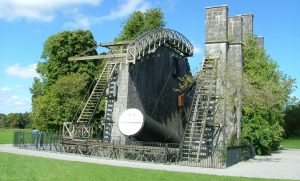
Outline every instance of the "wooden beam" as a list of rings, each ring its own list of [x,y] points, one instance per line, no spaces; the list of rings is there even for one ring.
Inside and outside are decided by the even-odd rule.
[[[99,46],[103,47],[107,47],[118,46],[127,45],[131,43],[133,41],[121,41],[117,42],[111,42],[99,43]]]
[[[103,54],[91,56],[74,57],[69,57],[68,60],[71,61],[75,61],[90,60],[97,60],[113,58],[121,58],[126,57],[126,53],[120,53],[116,54]]]

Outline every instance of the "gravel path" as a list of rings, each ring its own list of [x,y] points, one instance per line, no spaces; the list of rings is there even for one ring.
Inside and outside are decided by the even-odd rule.
[[[218,169],[208,168],[192,167],[173,165],[154,164],[129,161],[114,160],[99,158],[88,157],[81,155],[69,154],[65,154],[49,152],[29,150],[26,150],[12,147],[12,145],[6,145],[0,144],[0,152],[5,152],[24,155],[35,156],[54,159],[76,161],[116,166],[120,166],[136,168],[163,170],[179,172],[183,172],[198,173],[218,175],[231,176],[253,177],[260,178],[290,179],[300,180],[300,150],[295,149],[281,150],[277,152],[272,154],[272,156],[257,156],[253,159],[247,161],[241,162],[235,165],[225,169]]]

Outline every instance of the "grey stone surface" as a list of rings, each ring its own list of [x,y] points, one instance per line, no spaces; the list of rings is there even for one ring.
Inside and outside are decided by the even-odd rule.
[[[228,47],[228,51],[227,74],[227,86],[228,92],[227,99],[227,111],[226,109],[227,114],[226,129],[228,130],[227,133],[226,137],[229,138],[233,136],[234,135],[236,135],[237,140],[240,140],[241,129],[242,109],[242,98],[241,94],[243,69],[243,59],[242,44],[230,44]],[[227,142],[231,141],[228,138]]]
[[[243,73],[243,59],[242,44],[245,39],[253,35],[253,14],[247,14],[239,16],[228,17],[228,10],[227,6],[215,7],[206,8],[206,31],[205,54],[205,58],[214,57],[218,60],[217,77],[217,93],[220,98],[218,102],[215,122],[221,126],[220,133],[215,139],[214,143],[220,147],[223,148],[230,145],[234,139],[239,142],[241,130],[242,109],[241,88],[241,80]],[[263,40],[259,39],[258,41],[261,47]]]
[[[111,135],[112,139],[112,140],[116,141],[117,140],[122,140],[123,144],[125,142],[126,138],[126,136],[121,133],[118,128],[117,125],[118,120],[123,111],[127,110],[127,101],[128,89],[129,71],[128,72],[129,65],[123,62],[124,63],[120,63],[119,68],[119,74],[117,82],[118,90],[117,97],[114,103],[113,114],[113,120],[114,122]]]
[[[255,17],[251,14],[244,14],[246,15],[242,15],[243,27],[243,40],[246,40],[248,37],[253,35],[253,19]]]
[[[257,42],[257,44],[260,48],[264,48],[264,37],[260,36],[256,36],[258,37],[255,37]]]
[[[206,43],[205,46],[205,57],[208,58],[214,57],[217,62],[217,75],[216,80],[217,78],[216,92],[217,96],[220,96],[225,94],[226,88],[226,84],[225,77],[224,73],[226,72],[227,56],[227,42],[223,42],[225,43]],[[214,121],[216,125],[220,125],[221,129],[215,129],[216,135],[217,135],[214,139],[213,144],[215,149],[219,150],[221,154],[225,148],[226,134],[227,129],[224,129],[226,124],[226,100],[222,98],[219,98],[217,105],[217,109]],[[219,151],[215,151],[215,155],[216,157],[220,156],[218,152]]]
[[[242,35],[243,34],[242,30],[242,17],[240,16],[237,16],[233,17],[229,17],[228,20],[228,41],[231,43],[242,43],[243,40]]]
[[[222,42],[227,41],[227,31],[228,21],[227,23],[228,17],[228,10],[227,6],[220,6],[218,7],[212,7],[206,8],[206,22],[205,20],[206,28],[206,42]]]

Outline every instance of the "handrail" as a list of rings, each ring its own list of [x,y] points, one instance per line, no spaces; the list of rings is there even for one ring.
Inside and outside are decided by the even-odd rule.
[[[201,86],[203,80],[204,81],[206,81],[201,79],[205,78],[205,75],[203,69],[203,65],[205,60],[204,60],[198,75],[197,74],[197,78],[193,81],[193,84],[196,83],[196,86],[195,91]],[[195,93],[193,97],[191,106],[187,118],[188,116],[188,120],[190,120],[192,116],[192,111],[194,104],[193,104],[197,96],[196,93],[198,92],[195,92]],[[184,143],[184,139],[186,134],[189,123],[187,123],[185,128],[184,133],[183,139],[180,144],[179,150],[179,154],[180,154]],[[207,103],[208,105],[210,100],[211,94],[212,84],[211,82],[208,98],[208,103]],[[198,149],[199,149],[197,154],[199,154],[199,152],[201,148],[202,143],[200,141],[199,145],[200,144]],[[205,112],[206,116],[205,114],[204,119],[206,119],[208,112],[208,108]],[[218,60],[215,62],[214,63],[214,68],[216,69]],[[201,140],[203,139],[203,135],[204,133],[201,133]],[[199,158],[199,155],[197,155],[197,162]],[[214,110],[216,107],[216,103],[214,106]],[[204,123],[206,124],[206,120],[205,121]],[[218,58],[213,58],[216,59]],[[213,70],[216,71],[218,70]],[[203,128],[202,131],[203,132]]]
[[[182,141],[181,142],[179,147],[179,151],[178,153],[180,154],[182,150],[183,145],[185,136],[186,134],[189,122],[186,123],[188,124],[186,124],[184,132]],[[198,86],[200,86],[199,83],[200,85],[200,81],[203,75],[202,73],[202,69],[201,69],[197,78],[195,79],[196,85],[195,91],[197,91]],[[196,98],[195,93],[192,100],[192,102],[187,118],[188,122],[189,121],[192,115],[193,103],[194,102]]]
[[[83,108],[85,104],[88,99],[88,98],[91,93],[93,89],[96,84],[97,81],[100,77],[101,76],[103,71],[106,67],[108,63],[108,61],[105,65],[103,70],[101,71],[100,72],[100,73],[97,80],[95,80],[95,78],[92,82],[86,92],[79,106],[78,107],[76,112],[72,120],[72,123],[75,123],[78,119],[80,115],[83,110]]]
[[[115,63],[112,69],[108,78],[108,80],[106,84],[105,85],[104,90],[106,90],[108,85],[110,82],[109,80],[111,79],[114,73],[114,71],[118,65],[120,63]],[[92,115],[89,120],[88,123],[90,123],[93,118],[97,108],[98,108],[98,107],[100,103],[101,99],[99,99],[93,111]],[[100,97],[102,98],[103,96],[104,93],[105,95],[105,91],[103,91]],[[106,66],[108,66],[109,62],[108,62]]]

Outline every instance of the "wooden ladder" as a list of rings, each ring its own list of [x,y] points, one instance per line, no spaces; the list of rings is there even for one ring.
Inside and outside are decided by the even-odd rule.
[[[119,63],[115,63],[107,62],[103,70],[100,74],[94,87],[85,104],[82,110],[81,111],[80,115],[77,120],[76,123],[90,123],[93,118],[101,100],[105,97],[106,93],[106,89],[110,81],[110,79],[114,71],[118,64]]]
[[[192,160],[199,161],[201,156],[207,156],[211,154],[212,140],[211,136],[213,131],[211,127],[207,127],[207,124],[213,124],[214,120],[214,110],[216,102],[216,79],[215,75],[216,67],[216,59],[205,59],[203,65],[202,69],[196,84],[196,88],[194,97],[192,102],[192,106],[188,122],[185,131],[184,137],[182,143],[182,152],[183,160]],[[202,143],[205,142],[205,144]]]

